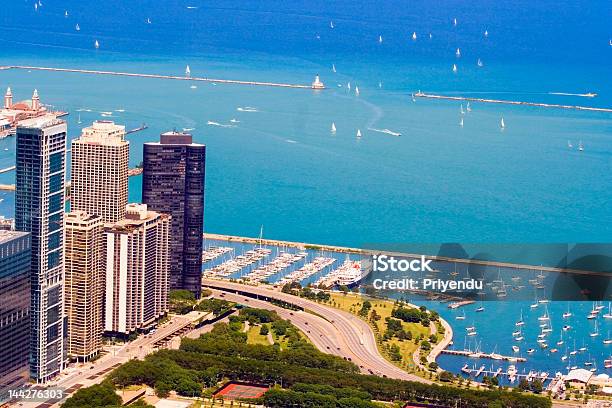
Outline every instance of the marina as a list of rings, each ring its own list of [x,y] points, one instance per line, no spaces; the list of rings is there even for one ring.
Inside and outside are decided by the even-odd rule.
[[[201,82],[205,82],[217,84],[229,84],[274,87],[300,89],[311,89],[321,90],[326,88],[317,75],[314,82],[310,85],[252,81],[208,78],[191,76],[190,71],[184,76],[180,76],[156,74],[133,73],[113,71],[61,68],[30,66],[12,65],[10,66],[1,66],[0,70],[9,70],[11,69],[33,71],[43,71],[86,74],[95,75],[120,76],[129,77],[146,78],[172,80]]]

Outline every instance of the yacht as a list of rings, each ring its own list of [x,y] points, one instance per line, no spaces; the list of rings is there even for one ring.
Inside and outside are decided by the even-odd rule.
[[[489,33],[488,34],[488,30],[485,30],[484,32],[484,36],[487,37],[488,37]]]
[[[582,141],[580,141],[578,146],[578,150],[580,151],[584,151],[584,147],[582,143]]]
[[[66,19],[69,15],[69,14],[67,10],[66,9],[64,16],[65,14]]]
[[[521,349],[517,346],[513,345],[512,348],[512,349],[514,353],[518,353],[520,350]]]
[[[569,149],[573,148],[573,145],[569,139],[567,143],[568,148],[571,148]]]
[[[381,35],[379,35],[379,40],[378,38],[379,43],[382,43],[383,41],[383,39]]]
[[[535,349],[531,348],[527,350],[528,355],[529,354],[533,354],[535,351]]]
[[[455,17],[453,20],[453,26],[457,26],[457,20]]]
[[[455,317],[456,320],[465,320],[466,318],[465,311],[463,311],[463,314]]]
[[[477,61],[477,66],[479,67],[483,67],[484,64],[483,63],[481,59],[479,57]]]

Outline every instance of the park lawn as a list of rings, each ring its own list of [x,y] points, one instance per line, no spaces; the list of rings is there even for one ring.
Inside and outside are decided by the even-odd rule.
[[[270,345],[267,336],[261,335],[260,332],[261,326],[257,325],[252,325],[249,329],[247,333],[247,344],[251,344]]]
[[[357,315],[365,300],[369,300],[373,308],[381,318],[377,323],[379,330],[376,334],[384,334],[387,326],[385,321],[387,317],[391,317],[391,313],[394,306],[394,301],[370,298],[363,295],[352,293],[345,294],[337,292],[332,292],[331,297],[330,304],[340,309],[351,313]],[[406,368],[415,366],[411,357],[418,347],[414,340],[408,340],[400,341],[397,337],[378,345],[379,350],[384,357],[401,368]],[[415,339],[422,334],[426,340],[430,334],[429,328],[423,326],[419,323],[411,323],[401,322],[405,330],[412,332],[413,339]],[[403,357],[401,362],[391,360],[388,353],[384,350],[383,345],[397,344]],[[364,318],[359,316],[370,324],[369,318]],[[438,335],[440,341],[442,336]]]

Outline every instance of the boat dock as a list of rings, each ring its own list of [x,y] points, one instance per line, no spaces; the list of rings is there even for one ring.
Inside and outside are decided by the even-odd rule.
[[[548,108],[565,109],[585,111],[602,112],[612,113],[612,108],[603,108],[572,105],[553,104],[519,101],[503,100],[480,98],[457,96],[453,96],[430,94],[421,92],[413,93],[414,97],[441,100],[448,100],[466,102],[475,102],[497,104],[515,105]]]
[[[0,169],[0,174],[3,173],[4,173],[15,170],[16,168],[16,166],[11,166],[6,168]]]
[[[127,135],[145,130],[148,128],[148,125],[144,123],[141,126],[127,131],[124,133]]]
[[[374,250],[321,244],[317,244],[266,239],[225,235],[208,233],[203,233],[204,240],[208,239],[231,242],[269,246],[275,246],[297,248],[301,250],[307,249],[343,253],[356,254],[368,257],[374,254],[382,254],[410,259],[419,259],[423,254],[410,253],[382,250]],[[442,256],[426,255],[427,258],[436,261],[466,265],[475,265],[489,267],[522,270],[536,272],[567,273],[579,275],[598,276],[608,277],[607,272],[599,272],[589,271],[567,268],[562,268],[538,265],[534,265],[475,259],[464,259]]]
[[[220,79],[201,77],[195,77],[188,75],[180,76],[156,74],[134,73],[112,71],[62,68],[45,67],[14,65],[0,67],[0,70],[6,70],[10,69],[34,71],[43,71],[87,74],[96,75],[117,76],[145,78],[172,80],[200,82],[205,82],[219,84],[230,84],[273,87],[301,89],[326,89],[320,81],[315,87],[315,84],[309,85],[280,83],[256,81],[235,80],[227,79]]]
[[[451,309],[455,309],[475,303],[475,301],[473,300],[465,300],[463,301],[455,302],[448,305],[448,308]]]
[[[15,191],[15,185],[13,184],[0,184],[0,191]]]
[[[528,360],[523,357],[515,357],[499,355],[493,353],[489,353],[477,352],[466,350],[442,350],[441,353],[445,354],[462,356],[476,358],[484,358],[497,360],[501,360],[515,362],[525,362]]]

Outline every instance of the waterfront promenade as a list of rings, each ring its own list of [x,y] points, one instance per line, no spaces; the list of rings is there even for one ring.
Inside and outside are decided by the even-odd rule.
[[[318,86],[313,85],[295,84],[255,81],[224,79],[219,79],[202,77],[182,76],[165,75],[159,74],[133,73],[113,71],[80,69],[72,68],[59,68],[31,66],[12,65],[0,67],[0,70],[9,70],[11,69],[33,71],[42,71],[86,74],[104,76],[118,76],[142,78],[202,82],[224,84],[246,85],[301,89],[325,89],[321,82]]]
[[[430,99],[445,100],[486,103],[495,104],[515,105],[537,107],[575,110],[584,111],[603,112],[612,113],[612,108],[603,108],[572,105],[553,104],[519,101],[503,100],[457,96],[452,96],[431,94],[420,92],[416,92],[413,97]]]

